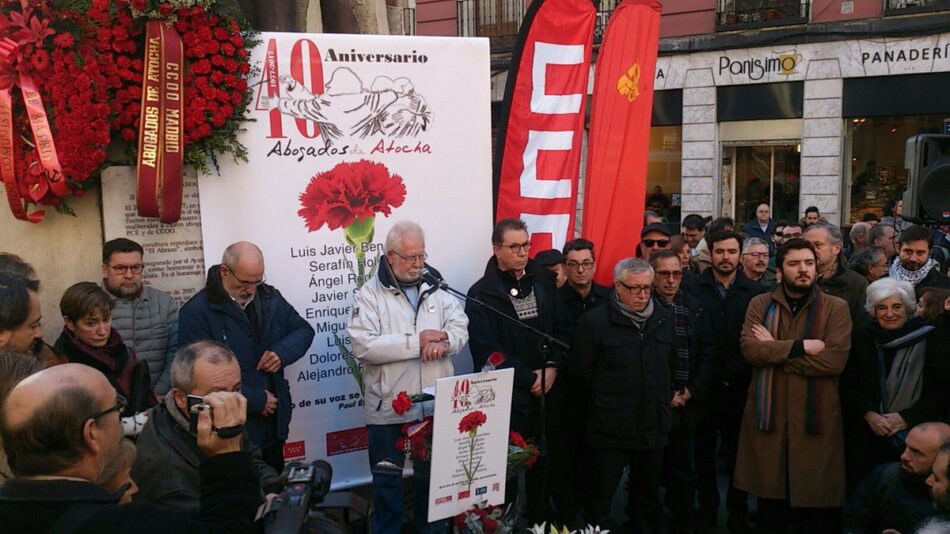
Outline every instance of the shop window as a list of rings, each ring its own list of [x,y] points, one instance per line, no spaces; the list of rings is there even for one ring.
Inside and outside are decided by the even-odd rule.
[[[845,224],[860,221],[865,213],[873,213],[879,217],[890,214],[890,208],[894,201],[901,196],[907,183],[907,171],[904,167],[905,145],[907,139],[914,135],[925,133],[946,133],[950,127],[950,115],[917,115],[893,117],[857,117],[848,119],[845,147],[845,155],[850,157],[850,165],[846,166],[843,197],[844,201]]]
[[[673,126],[655,126],[650,128],[650,138],[646,192],[647,208],[655,210],[669,222],[680,222],[681,191],[682,129],[681,124]]]

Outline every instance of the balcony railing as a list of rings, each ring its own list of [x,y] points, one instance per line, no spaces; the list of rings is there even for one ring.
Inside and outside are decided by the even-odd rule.
[[[502,52],[511,50],[514,46],[526,8],[530,4],[530,0],[457,0],[458,35],[469,37],[489,37],[492,52]],[[600,0],[595,20],[594,41],[600,43],[610,16],[621,0]]]
[[[885,14],[889,15],[908,14],[912,13],[933,11],[950,10],[950,0],[886,0],[885,5]]]
[[[809,0],[720,0],[716,27],[718,31],[727,31],[740,29],[806,23],[809,17]]]

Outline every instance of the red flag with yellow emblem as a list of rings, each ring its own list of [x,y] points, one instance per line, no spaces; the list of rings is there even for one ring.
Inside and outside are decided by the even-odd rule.
[[[623,0],[614,12],[609,22],[596,64],[589,139],[583,215],[583,235],[597,245],[597,268],[594,280],[605,285],[612,284],[612,268],[621,259],[632,256],[639,241],[645,202],[646,179],[654,78],[658,47],[661,4],[655,0]]]

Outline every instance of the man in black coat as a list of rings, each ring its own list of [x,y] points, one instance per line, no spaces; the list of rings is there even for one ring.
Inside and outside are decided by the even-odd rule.
[[[546,433],[557,436],[557,410],[561,387],[556,386],[559,370],[566,357],[566,350],[552,343],[544,353],[540,348],[542,337],[469,300],[464,311],[469,319],[469,340],[475,371],[482,370],[487,365],[499,369],[514,368],[514,382],[510,428],[529,439],[541,440],[541,397],[546,395],[545,410]],[[493,257],[489,260],[484,276],[469,289],[467,294],[568,344],[573,328],[569,315],[557,295],[553,274],[529,260],[530,240],[525,222],[515,219],[505,219],[497,222],[492,232]],[[528,472],[528,514],[533,519],[547,512],[542,510],[542,480],[543,466],[536,466]],[[557,456],[558,440],[549,440],[550,454]]]
[[[610,289],[593,281],[594,273],[596,269],[596,261],[593,242],[583,238],[579,238],[567,242],[563,249],[564,265],[568,282],[558,289],[559,296],[568,309],[574,323],[584,313],[603,302],[610,293]]]
[[[695,432],[708,407],[708,396],[712,382],[713,364],[712,350],[714,339],[701,304],[698,299],[682,290],[683,270],[679,257],[673,251],[660,251],[651,256],[649,263],[654,270],[654,298],[657,303],[673,313],[675,366],[672,379],[673,397],[671,404],[674,422],[666,451],[667,485],[666,499],[671,511],[672,524],[671,533],[691,532],[694,511],[696,473],[694,458]]]
[[[0,433],[14,477],[0,487],[0,524],[4,533],[91,533],[95,532],[132,533],[250,533],[259,492],[248,452],[242,452],[240,428],[246,420],[246,401],[240,393],[217,392],[207,395],[204,400],[212,408],[199,414],[198,443],[208,458],[200,465],[201,489],[199,514],[151,504],[117,504],[127,487],[112,495],[97,485],[106,467],[117,460],[123,435],[119,415],[125,403],[102,373],[88,366],[77,364],[64,364],[41,371],[13,388],[3,406]],[[233,437],[225,437],[235,428],[237,432]]]
[[[891,529],[904,533],[915,533],[923,522],[933,515],[934,511],[927,480],[931,474],[937,454],[942,444],[950,440],[950,425],[943,423],[923,423],[916,426],[907,434],[904,451],[899,462],[880,464],[868,474],[849,499],[842,513],[843,533],[848,534],[876,534]]]
[[[707,237],[712,266],[700,275],[693,289],[694,294],[700,301],[716,339],[713,346],[714,368],[708,413],[698,427],[696,441],[696,466],[698,478],[698,526],[703,529],[715,526],[720,499],[717,482],[717,444],[720,436],[730,481],[726,502],[730,530],[740,532],[747,530],[747,493],[732,487],[731,481],[735,465],[737,446],[751,373],[751,368],[741,355],[739,339],[748,304],[754,296],[767,291],[766,286],[750,281],[739,268],[742,237],[733,231],[718,231]]]
[[[602,528],[618,529],[621,525],[614,525],[610,513],[612,499],[625,466],[630,465],[629,504],[635,532],[659,532],[661,509],[659,497],[664,452],[672,426],[674,393],[673,389],[676,364],[673,313],[651,298],[654,278],[653,270],[644,259],[628,258],[619,262],[614,271],[614,290],[607,303],[583,315],[579,321],[568,364],[568,374],[577,388],[576,396],[586,399],[589,406],[587,436],[592,460],[589,510]]]

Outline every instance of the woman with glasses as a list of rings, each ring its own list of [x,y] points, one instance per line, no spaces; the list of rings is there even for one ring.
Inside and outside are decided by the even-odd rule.
[[[133,351],[126,346],[120,335],[112,326],[111,314],[113,306],[113,300],[106,291],[93,282],[80,282],[68,288],[61,297],[60,306],[64,320],[64,328],[55,345],[56,350],[67,357],[69,362],[87,365],[103,373],[121,396],[129,401],[121,412],[124,435],[136,437],[147,420],[147,410],[156,403],[150,383],[150,378],[147,362],[138,359]]]
[[[947,401],[942,382],[946,375],[947,345],[943,333],[915,314],[917,304],[913,285],[891,278],[881,278],[867,287],[866,308],[873,318],[871,324],[855,332],[848,362],[842,377],[842,413],[846,434],[848,487],[854,487],[876,464],[897,461],[904,449],[904,437],[911,428],[923,422],[943,420],[947,412]]]

